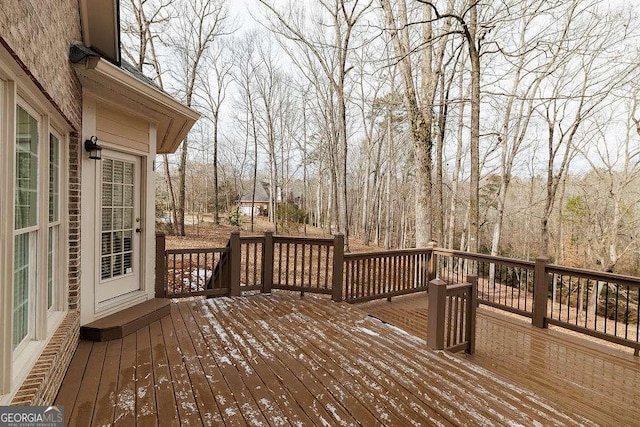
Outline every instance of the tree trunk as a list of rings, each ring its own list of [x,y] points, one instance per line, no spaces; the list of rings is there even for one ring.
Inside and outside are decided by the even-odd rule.
[[[470,9],[470,22],[467,42],[471,64],[471,98],[470,151],[471,162],[470,183],[469,224],[469,251],[474,253],[479,251],[479,152],[480,126],[480,58],[478,49],[476,45],[477,27],[477,9],[476,2],[471,0]]]

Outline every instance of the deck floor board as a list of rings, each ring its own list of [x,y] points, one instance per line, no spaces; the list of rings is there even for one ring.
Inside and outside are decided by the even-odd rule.
[[[254,347],[259,351],[265,351],[272,355],[270,367],[280,380],[293,393],[298,404],[306,410],[306,415],[311,418],[314,424],[326,424],[332,421],[356,422],[348,415],[322,382],[328,376],[323,369],[319,367],[315,370],[297,357],[296,348],[290,342],[284,343],[281,336],[276,334],[260,315],[260,313],[254,313],[249,304],[238,302],[238,306],[242,309],[233,311],[234,319],[243,323],[243,337],[254,342]],[[211,310],[216,310],[214,305]]]
[[[527,389],[540,396],[558,403],[560,407],[567,408],[598,424],[607,425],[636,425],[640,416],[640,411],[634,402],[640,398],[640,359],[622,351],[556,330],[543,330],[534,328],[524,320],[512,316],[508,316],[481,307],[478,312],[476,343],[476,353],[471,356],[462,356],[467,360]],[[359,306],[372,316],[394,325],[418,337],[426,337],[428,295],[413,295],[396,298],[392,302],[378,301]],[[415,322],[415,318],[422,318],[424,322]]]
[[[101,374],[88,376],[87,379],[81,382],[71,416],[72,419],[77,420],[76,425],[80,426],[87,425],[91,425],[99,386],[100,384]],[[87,365],[100,367],[104,366],[104,361],[106,353],[107,347],[106,343],[99,343],[102,345],[96,345],[92,346],[90,355],[87,360]]]
[[[59,390],[56,402],[65,407],[65,425],[69,425],[76,401],[78,400],[79,386],[83,379],[92,348],[92,343],[84,341],[80,341],[68,368],[63,382]]]
[[[187,300],[172,304],[170,315],[120,340],[103,343],[81,342],[55,403],[64,404],[69,425],[81,425],[87,421],[94,425],[270,425],[435,425],[539,424],[571,425],[625,423],[638,417],[636,413],[609,414],[601,408],[587,408],[584,402],[605,392],[607,381],[576,374],[576,385],[564,383],[564,399],[557,399],[565,380],[550,378],[547,394],[534,380],[537,372],[523,372],[522,365],[532,366],[570,363],[583,364],[591,376],[603,371],[609,375],[635,372],[638,368],[634,360],[608,353],[606,358],[592,346],[579,353],[580,346],[551,334],[546,351],[528,331],[507,320],[480,315],[477,355],[467,357],[429,350],[421,337],[426,327],[425,299],[402,297],[391,303],[371,303],[358,306],[331,302],[328,298],[308,295],[303,298],[286,293],[263,296]],[[629,396],[615,408],[616,412],[639,394],[633,377],[620,385]],[[492,352],[503,351],[505,361],[492,360]],[[398,326],[394,327],[367,316],[367,312]],[[549,370],[556,375],[563,370],[555,366]]]
[[[122,344],[121,359],[119,371],[118,386],[116,394],[115,418],[113,424],[118,425],[127,426],[136,424],[136,396],[137,392],[136,381],[136,363],[137,341],[136,334],[130,334],[122,339]],[[86,375],[90,379],[92,375]],[[92,372],[89,368],[87,372]]]
[[[159,320],[149,325],[150,339],[150,343],[152,350],[152,364],[155,392],[157,415],[158,419],[163,421],[163,425],[180,426],[175,394],[173,383],[171,379],[171,371],[167,354],[163,327]]]
[[[100,384],[96,398],[96,403],[92,421],[94,425],[107,425],[113,422],[114,418],[119,371],[121,358],[122,344],[122,340],[117,340],[108,342],[104,362],[100,379]]]

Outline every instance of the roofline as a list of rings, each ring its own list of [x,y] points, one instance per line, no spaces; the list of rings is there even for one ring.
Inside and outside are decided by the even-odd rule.
[[[115,95],[126,96],[149,107],[156,119],[161,121],[164,117],[171,122],[175,121],[179,128],[170,136],[170,123],[167,128],[167,132],[163,135],[158,134],[158,154],[175,152],[180,144],[194,124],[200,118],[200,114],[192,108],[186,106],[159,89],[151,86],[121,68],[102,58],[96,57],[89,57],[75,65],[76,73],[92,81],[97,82],[115,92]]]
[[[121,59],[120,36],[121,32],[120,15],[120,0],[97,0],[102,3],[111,1],[113,13],[112,22],[114,30],[113,37],[113,41],[112,45],[102,49],[98,46],[95,46],[91,36],[91,29],[94,23],[91,22],[89,11],[93,9],[89,3],[96,0],[79,0],[80,19],[81,23],[82,39],[85,45],[92,48],[103,56],[109,61],[119,66]]]

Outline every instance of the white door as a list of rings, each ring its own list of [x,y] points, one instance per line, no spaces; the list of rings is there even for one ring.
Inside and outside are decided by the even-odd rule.
[[[102,157],[97,185],[98,214],[97,259],[96,302],[101,303],[140,289],[140,244],[141,230],[140,207],[140,176],[141,162],[139,157],[110,151],[102,150]]]

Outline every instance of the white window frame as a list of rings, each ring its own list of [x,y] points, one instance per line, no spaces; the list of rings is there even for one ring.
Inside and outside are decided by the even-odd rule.
[[[29,245],[29,268],[27,330],[26,336],[17,345],[13,350],[13,362],[23,359],[30,342],[39,338],[41,329],[39,324],[38,307],[38,301],[41,296],[43,264],[42,251],[42,245],[47,246],[47,236],[43,236],[42,227],[43,206],[42,202],[43,196],[42,191],[43,179],[42,168],[42,155],[46,148],[42,146],[43,123],[45,119],[19,97],[16,103],[16,122],[18,108],[22,109],[37,121],[37,151],[36,192],[37,196],[36,203],[36,224],[31,226],[15,230],[16,219],[14,215],[14,224],[13,239],[21,235],[28,235]],[[12,179],[14,183],[14,210],[15,208],[15,190],[17,186],[17,171],[14,167]],[[17,155],[16,139],[17,131],[12,152],[15,163]],[[14,242],[12,257],[15,263],[16,250]],[[12,276],[12,290],[15,291],[15,284]],[[12,310],[12,331],[14,326],[13,309]],[[32,266],[32,261],[36,262]],[[12,346],[14,345],[12,336]]]
[[[0,218],[0,271],[0,354],[0,405],[8,404],[66,314],[68,291],[68,223],[65,219],[68,211],[68,201],[67,197],[69,132],[71,128],[55,108],[30,81],[15,74],[10,63],[3,62],[0,50]],[[15,230],[16,140],[17,106],[22,108],[38,121],[38,181],[37,212],[38,218],[36,226]],[[28,337],[13,350],[13,308],[15,235],[29,233],[31,239],[38,239],[31,249],[36,261],[30,270],[36,271],[37,281],[30,283],[29,330]],[[51,133],[59,140],[58,154],[58,219],[49,223],[49,150]],[[54,250],[58,257],[54,260],[56,285],[53,290],[53,306],[48,309],[48,269],[49,229],[52,225],[58,228],[57,245]]]
[[[66,296],[63,273],[67,271],[67,261],[65,239],[67,232],[68,221],[61,221],[63,213],[68,212],[68,207],[66,202],[65,185],[68,177],[64,166],[67,160],[66,151],[64,148],[68,148],[68,138],[63,137],[62,134],[50,125],[47,140],[53,135],[58,141],[58,186],[57,190],[58,194],[58,217],[50,222],[48,218],[48,210],[47,208],[46,229],[48,239],[50,229],[56,227],[57,229],[57,247],[54,248],[54,257],[53,261],[54,287],[52,291],[52,306],[48,308],[48,282],[47,284],[45,302],[48,315],[48,326],[55,323],[53,321],[57,313],[65,310],[64,302]],[[47,190],[48,188],[49,166],[47,166]],[[47,262],[48,260],[48,249],[49,245],[47,242]],[[48,192],[47,194],[47,207],[48,205]],[[50,154],[47,148],[48,158]]]

